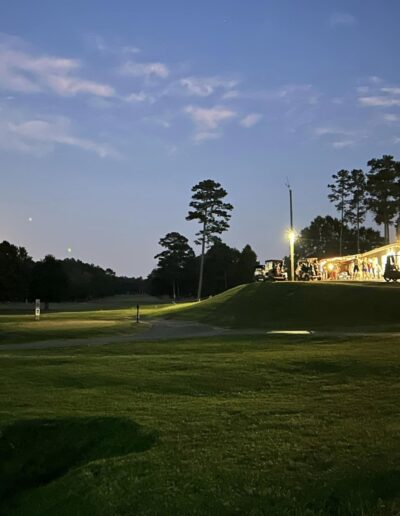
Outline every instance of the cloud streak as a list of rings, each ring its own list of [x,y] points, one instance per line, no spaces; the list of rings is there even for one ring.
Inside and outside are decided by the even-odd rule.
[[[194,76],[180,79],[179,84],[186,93],[190,95],[203,97],[207,97],[215,93],[217,89],[230,90],[237,85],[237,81],[233,80],[229,80],[214,76],[215,77],[192,77]]]
[[[160,62],[156,62],[148,63],[139,62],[128,60],[120,67],[119,71],[121,75],[133,77],[140,77],[149,78],[154,77],[163,79],[167,78],[170,74],[168,67],[164,64]]]
[[[111,86],[84,79],[75,74],[81,69],[81,64],[78,60],[53,56],[36,56],[26,51],[12,48],[9,42],[0,44],[0,89],[8,91],[23,93],[36,93],[50,91],[62,96],[73,96],[81,93],[103,97],[111,97],[115,95],[115,91]]]
[[[387,107],[400,106],[400,98],[396,98],[384,96],[366,96],[361,98],[360,96],[359,101],[362,106],[371,107]]]
[[[78,148],[82,150],[95,153],[101,158],[110,157],[116,158],[120,155],[114,148],[107,144],[94,141],[77,136],[72,132],[70,120],[64,117],[57,117],[50,120],[39,118],[30,119],[21,122],[9,121],[2,121],[0,124],[0,146],[4,149],[9,150],[20,151],[39,156],[44,155],[54,150],[56,146],[66,146]]]
[[[262,115],[258,113],[251,113],[241,119],[240,123],[243,127],[248,128],[250,128],[257,124],[262,118]]]
[[[221,106],[217,106],[210,108],[205,108],[189,105],[183,111],[190,116],[196,128],[196,132],[194,138],[196,142],[200,142],[208,140],[214,140],[219,138],[223,135],[219,129],[221,124],[230,120],[238,114],[232,110]]]

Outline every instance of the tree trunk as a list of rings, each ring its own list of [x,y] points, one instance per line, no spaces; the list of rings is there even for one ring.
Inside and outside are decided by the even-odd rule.
[[[173,300],[175,303],[176,299],[176,288],[175,281],[174,279],[172,284],[173,290]]]
[[[198,287],[197,300],[200,301],[202,292],[203,282],[204,268],[205,250],[206,236],[205,231],[206,227],[206,223],[204,221],[203,226],[203,230],[202,247],[201,258],[200,267],[199,282]]]
[[[388,244],[390,243],[389,228],[389,223],[386,221],[384,224],[384,239],[386,244]]]
[[[359,206],[359,202],[357,202],[357,217],[356,215],[357,221],[357,254],[361,253],[360,252],[360,225]]]
[[[342,247],[343,231],[344,213],[343,196],[342,198],[342,203],[341,214],[341,218],[340,237],[340,244],[339,255],[342,256]]]

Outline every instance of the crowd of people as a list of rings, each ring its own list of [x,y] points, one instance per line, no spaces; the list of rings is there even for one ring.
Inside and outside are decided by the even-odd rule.
[[[383,278],[383,269],[377,257],[369,259],[361,259],[355,258],[354,260],[347,262],[340,262],[328,261],[320,263],[322,279],[331,280],[343,279],[360,280],[379,280]]]

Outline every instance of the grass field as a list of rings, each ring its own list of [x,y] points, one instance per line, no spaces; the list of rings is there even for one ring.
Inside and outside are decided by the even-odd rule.
[[[140,302],[142,323],[158,316],[197,321],[212,325],[241,329],[258,330],[304,329],[309,330],[333,330],[400,331],[400,288],[396,285],[365,283],[259,283],[240,286],[200,303],[183,303],[179,304],[161,303],[157,298],[121,296],[111,299],[74,304],[57,305],[48,313],[44,313],[39,322],[34,322],[32,314],[11,314],[11,307],[0,315],[0,344],[64,338],[89,337],[132,334],[145,329],[145,325],[138,327],[135,323],[136,303]]]
[[[240,286],[205,301],[186,306],[170,315],[174,317],[195,320],[206,323],[235,328],[274,329],[327,329],[337,331],[341,329],[369,329],[377,330],[400,329],[400,285],[380,283],[339,283],[319,282],[299,283],[284,282],[280,283],[256,283]]]
[[[225,338],[54,350],[0,352],[2,371],[0,378],[0,478],[1,514],[40,516],[219,514],[286,515],[394,515],[400,512],[400,382],[400,354],[396,339],[330,340],[273,337]]]
[[[360,338],[276,337],[262,336],[210,338],[28,351],[0,351],[0,516],[173,515],[271,515],[398,516],[400,512],[400,362],[399,343],[395,337]],[[154,304],[154,298],[140,304],[144,322],[156,317],[171,317],[242,329],[314,329],[383,331],[400,328],[398,313],[400,290],[396,286],[351,284],[256,284],[238,287],[200,303]],[[29,314],[4,312],[0,317],[0,344],[62,338],[127,335],[147,328],[147,324],[135,325],[135,300],[124,297],[75,306],[58,306],[36,323]]]
[[[140,311],[142,322],[146,323],[146,318],[162,315],[176,309],[175,305],[161,303],[158,299],[142,296],[137,297],[131,296],[117,296],[115,300],[108,299],[97,302],[56,305],[48,312],[42,312],[40,320],[35,322],[32,309],[30,314],[23,314],[17,306],[13,311],[9,305],[6,311],[0,312],[0,344],[19,343],[55,339],[94,337],[135,334],[146,329],[149,325],[143,324],[137,326],[136,321],[136,303],[140,303]],[[148,304],[156,300],[157,304]],[[182,304],[181,308],[187,305]]]

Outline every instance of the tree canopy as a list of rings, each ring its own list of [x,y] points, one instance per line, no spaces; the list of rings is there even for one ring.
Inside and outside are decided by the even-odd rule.
[[[206,247],[212,243],[216,243],[219,236],[229,228],[229,222],[233,208],[232,204],[222,201],[227,195],[226,189],[222,188],[221,184],[210,179],[201,181],[191,189],[193,193],[189,212],[186,218],[188,220],[196,220],[201,224],[201,228],[196,234],[197,238],[196,243],[201,246],[200,270],[197,297],[200,301],[202,294],[205,255]]]

